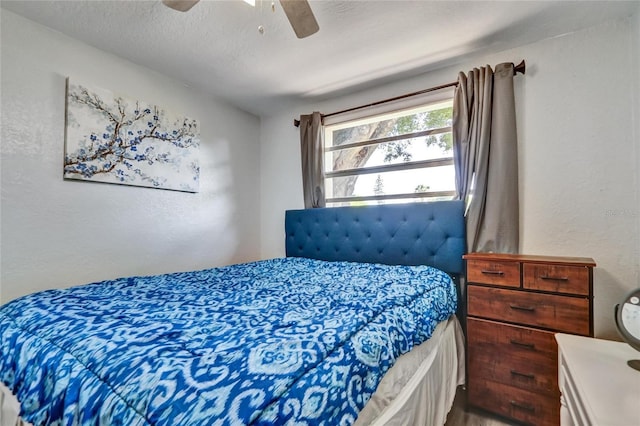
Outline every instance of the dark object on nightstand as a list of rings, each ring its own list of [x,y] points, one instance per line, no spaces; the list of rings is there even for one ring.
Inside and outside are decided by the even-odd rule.
[[[615,306],[615,323],[620,334],[625,341],[636,350],[640,351],[640,287],[627,295],[621,304]],[[630,367],[640,371],[640,359],[633,359],[626,362]]]

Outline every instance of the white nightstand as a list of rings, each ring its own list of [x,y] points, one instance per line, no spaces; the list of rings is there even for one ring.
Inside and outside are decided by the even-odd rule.
[[[627,360],[640,358],[640,353],[625,343],[564,334],[555,334],[558,345],[559,371],[559,386],[561,394],[561,426],[598,426],[602,425],[613,426],[627,426],[640,425],[640,373],[627,365]]]

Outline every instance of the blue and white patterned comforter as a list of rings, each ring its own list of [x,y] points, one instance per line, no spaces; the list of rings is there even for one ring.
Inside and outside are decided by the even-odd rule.
[[[449,317],[456,308],[456,289],[446,274],[434,268],[377,265],[284,258],[193,272],[117,279],[63,290],[53,290],[27,296],[0,307],[0,378],[22,402],[22,418],[34,424],[95,425],[225,425],[248,424],[351,425],[395,359],[430,337],[437,323]]]

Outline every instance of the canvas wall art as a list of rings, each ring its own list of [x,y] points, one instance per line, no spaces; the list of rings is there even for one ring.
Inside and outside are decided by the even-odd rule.
[[[69,79],[67,83],[67,105],[64,178],[193,192],[199,191],[199,121],[169,111],[165,108],[139,100],[117,95],[104,89]]]

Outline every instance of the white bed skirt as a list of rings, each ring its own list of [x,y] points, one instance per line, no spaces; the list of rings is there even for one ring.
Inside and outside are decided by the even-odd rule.
[[[436,328],[431,338],[408,353],[401,356],[384,377],[371,399],[360,413],[355,425],[360,426],[368,425],[377,426],[395,425],[400,426],[430,426],[443,425],[453,404],[457,387],[465,383],[465,364],[464,337],[459,321],[453,315],[449,320],[441,322]]]
[[[18,401],[6,386],[0,381],[0,426],[28,426],[30,424],[23,421],[19,416],[20,405]]]
[[[441,322],[436,328],[431,338],[400,358],[384,377],[371,399],[364,408],[356,421],[355,426],[371,425],[376,426],[396,425],[409,426],[429,426],[444,425],[447,415],[453,404],[457,386],[465,383],[464,338],[459,322],[453,315],[449,320]],[[4,385],[0,382],[0,426],[31,426],[19,417],[20,406],[18,401]]]

